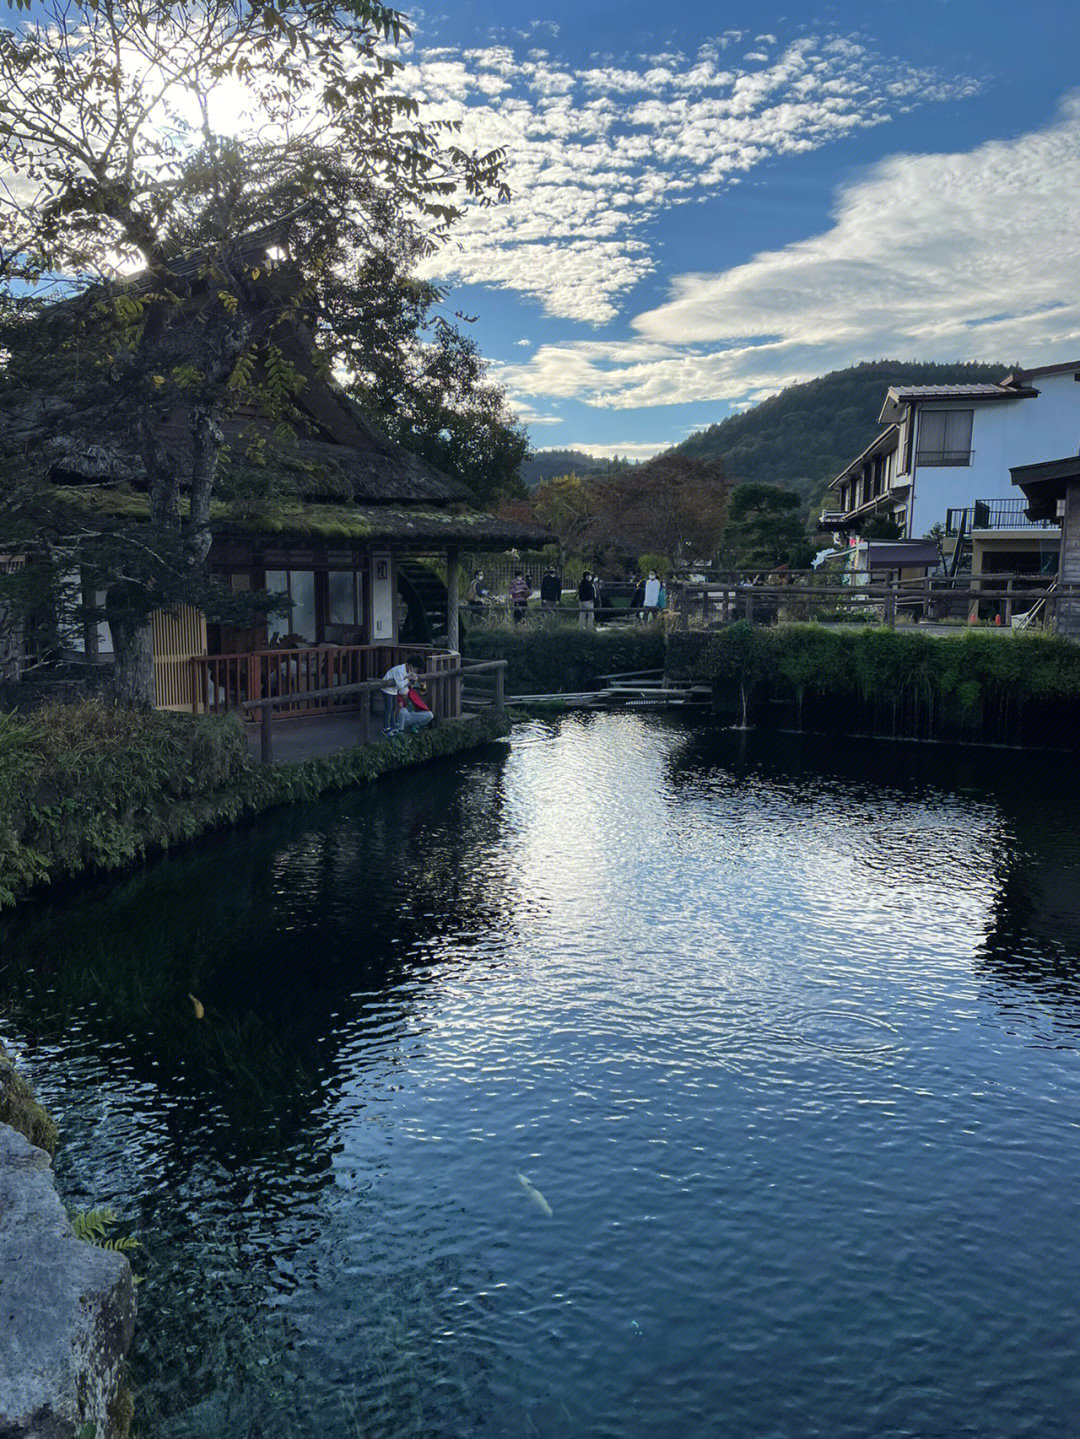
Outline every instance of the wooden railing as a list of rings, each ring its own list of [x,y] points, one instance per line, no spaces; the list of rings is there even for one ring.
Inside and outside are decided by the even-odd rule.
[[[672,605],[679,628],[688,628],[692,622],[710,626],[745,619],[753,623],[814,619],[821,610],[866,615],[891,627],[901,618],[928,621],[997,622],[1005,626],[1035,610],[1039,627],[1061,628],[1073,632],[1080,624],[1080,585],[1057,585],[1053,577],[986,574],[953,578],[935,577],[851,585],[824,583],[815,575],[795,577],[782,583],[746,575],[702,583],[672,586]]]
[[[507,660],[462,664],[457,656],[443,652],[436,657],[454,662],[427,672],[424,677],[427,702],[437,718],[457,718],[460,714],[460,695],[463,676],[493,671],[495,678],[493,705],[496,713],[503,714]],[[311,691],[304,697],[306,701],[357,699],[359,716],[357,743],[369,743],[371,732],[371,697],[381,692],[384,680],[380,677],[320,691]],[[258,714],[260,723],[260,759],[263,764],[273,763],[273,718],[275,711],[286,709],[294,702],[290,696],[267,696],[245,701],[239,707],[246,717]],[[443,712],[451,699],[458,708],[450,717]],[[417,653],[413,646],[408,653]]]
[[[379,680],[387,670],[415,654],[425,660],[425,678],[436,701],[431,705],[437,716],[450,719],[460,714],[460,688],[445,679],[446,672],[460,662],[457,654],[420,645],[380,645],[376,646],[328,646],[294,649],[270,649],[247,653],[198,656],[190,661],[194,673],[193,710],[216,713],[239,709],[265,699],[275,700],[283,713],[293,716],[360,709],[370,691],[365,682]]]

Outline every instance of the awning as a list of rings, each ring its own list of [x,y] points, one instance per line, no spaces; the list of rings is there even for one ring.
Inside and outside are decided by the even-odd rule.
[[[1080,456],[1069,456],[1062,459],[1009,468],[1012,482],[1020,487],[1028,501],[1027,514],[1031,520],[1055,519],[1057,515],[1057,501],[1065,497],[1067,483],[1080,481]]]

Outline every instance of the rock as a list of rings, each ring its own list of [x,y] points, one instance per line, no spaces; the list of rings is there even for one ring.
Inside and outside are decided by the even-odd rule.
[[[122,1431],[125,1398],[122,1383],[123,1361],[131,1341],[135,1310],[134,1285],[126,1257],[77,1240],[54,1186],[49,1156],[7,1125],[0,1123],[0,1439],[76,1439],[88,1424],[94,1424],[96,1439],[112,1439]]]

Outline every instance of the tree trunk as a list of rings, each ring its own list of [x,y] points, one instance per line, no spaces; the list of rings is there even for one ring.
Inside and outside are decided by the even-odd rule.
[[[22,637],[21,626],[14,613],[11,605],[0,601],[0,681],[17,679],[19,672],[19,661]]]
[[[115,659],[112,688],[114,696],[123,703],[152,707],[155,702],[152,625],[148,615],[124,607],[122,596],[117,604],[113,603],[115,592],[111,592],[106,612],[113,640]]]
[[[193,449],[191,474],[190,511],[186,535],[186,546],[193,566],[201,567],[205,561],[212,543],[210,509],[218,457],[224,441],[223,432],[209,407],[197,403],[193,408],[191,422]]]

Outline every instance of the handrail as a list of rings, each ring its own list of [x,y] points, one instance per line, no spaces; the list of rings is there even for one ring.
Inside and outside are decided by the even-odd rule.
[[[260,711],[260,760],[262,764],[272,763],[272,716],[274,709],[322,698],[373,692],[385,689],[386,679],[385,675],[378,678],[299,694],[268,696],[240,702],[241,711]],[[505,706],[505,672],[509,662],[504,659],[481,662],[468,662],[437,671],[429,671],[420,677],[423,682],[434,681],[438,683],[461,676],[488,670],[496,671],[494,709],[497,714],[503,714]],[[370,718],[370,707],[363,707],[360,714],[360,743],[367,743],[369,738]]]
[[[1057,619],[1063,604],[1080,602],[1080,583],[1060,584],[1050,575],[1021,576],[991,573],[956,578],[929,575],[918,579],[885,581],[869,578],[862,584],[793,584],[692,582],[670,588],[680,629],[688,629],[692,607],[699,605],[703,623],[718,615],[723,623],[738,617],[772,619],[778,610],[805,611],[817,603],[840,605],[850,609],[877,607],[884,623],[893,628],[899,611],[921,610],[926,617],[943,612],[954,617],[966,615],[969,624],[978,621],[980,606],[998,606],[999,622],[1009,626],[1013,612],[1023,608]]]

